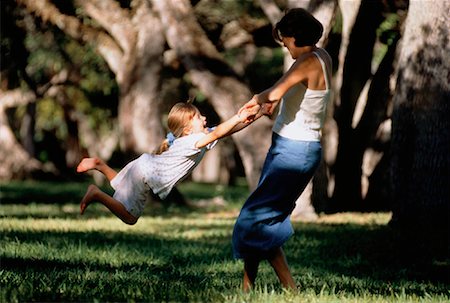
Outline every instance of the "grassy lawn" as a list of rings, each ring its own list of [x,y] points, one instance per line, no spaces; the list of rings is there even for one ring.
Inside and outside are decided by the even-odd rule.
[[[247,294],[241,292],[242,263],[233,259],[231,253],[231,234],[236,215],[248,192],[244,185],[229,188],[211,185],[184,183],[179,188],[194,204],[203,205],[199,208],[170,205],[151,205],[135,226],[127,226],[99,205],[92,205],[83,217],[78,214],[78,205],[87,184],[75,183],[21,183],[0,184],[0,221],[1,241],[0,302],[46,301],[107,302],[342,302],[449,302],[450,296],[448,260],[424,260],[404,244],[399,244],[395,235],[388,227],[390,213],[322,215],[317,222],[294,222],[296,234],[287,242],[285,249],[294,277],[300,289],[300,293],[292,293],[281,289],[273,271],[267,263],[262,263],[255,290]]]

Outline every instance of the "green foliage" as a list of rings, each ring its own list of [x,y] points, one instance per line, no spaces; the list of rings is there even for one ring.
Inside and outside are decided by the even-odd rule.
[[[387,45],[391,45],[398,37],[399,35],[399,30],[400,18],[398,14],[396,13],[390,13],[388,14],[387,14],[384,20],[380,25],[377,31],[377,35],[381,42]]]
[[[249,17],[266,20],[266,17],[256,1],[246,0],[231,1],[225,0],[226,1],[208,0],[200,0],[194,7],[195,13],[197,18],[207,30],[220,24],[222,25],[231,21]]]
[[[54,36],[50,31],[45,32],[31,31],[26,34],[24,44],[29,54],[27,62],[27,72],[35,83],[47,83],[53,75],[61,71],[65,66],[64,58],[58,50],[58,46],[55,41]]]
[[[38,138],[42,138],[42,131],[50,131],[56,128],[56,132],[59,138],[64,138],[67,133],[64,121],[64,113],[61,105],[57,103],[54,99],[50,98],[43,98],[37,104],[37,109],[36,109],[39,114],[36,118],[36,135]]]
[[[69,75],[67,81],[59,85],[63,92],[64,101],[53,95],[45,95],[36,101],[35,143],[44,149],[36,151],[41,161],[52,161],[46,155],[50,152],[46,148],[46,137],[49,133],[60,142],[65,142],[68,134],[65,111],[69,109],[88,117],[90,125],[97,131],[111,130],[111,126],[117,114],[118,100],[118,90],[114,76],[103,59],[95,52],[93,47],[87,44],[83,45],[67,36],[54,26],[33,24],[28,21],[23,23],[26,34],[24,44],[28,54],[28,58],[12,58],[16,60],[26,60],[26,69],[31,81],[39,88],[46,85],[54,76],[63,71],[67,71]],[[15,116],[17,121],[22,121],[25,113],[25,107],[19,107],[16,111]],[[20,129],[20,124],[15,126]],[[75,115],[71,114],[72,120]]]
[[[288,242],[285,249],[294,277],[300,288],[299,294],[282,290],[270,266],[262,262],[255,289],[248,294],[241,292],[242,262],[232,260],[230,238],[235,218],[240,205],[248,193],[244,186],[231,188],[185,182],[180,188],[194,203],[220,195],[233,203],[204,212],[195,208],[169,207],[157,214],[150,210],[133,226],[125,225],[99,205],[91,205],[83,217],[78,215],[78,204],[74,201],[82,195],[86,184],[67,183],[16,183],[0,185],[2,203],[0,207],[1,255],[0,298],[2,302],[49,301],[191,302],[435,302],[447,302],[450,298],[448,283],[448,263],[422,263],[413,257],[413,251],[398,246],[394,235],[386,225],[390,214],[343,214],[323,217],[315,223],[293,223],[296,233]],[[34,199],[35,196],[45,196],[45,200]]]
[[[90,45],[83,45],[65,35],[55,28],[51,27],[40,31],[29,29],[25,41],[25,46],[30,54],[28,58],[28,72],[36,83],[44,83],[57,73],[65,69],[78,71],[81,77],[80,82],[80,88],[88,93],[99,91],[106,95],[113,93],[116,86],[113,76],[103,59],[98,55]]]
[[[375,48],[374,53],[373,60],[374,64],[378,65],[382,60],[387,51],[389,46],[390,46],[397,41],[400,35],[399,28],[400,18],[397,13],[390,13],[385,16],[384,22],[382,22],[377,30],[377,36],[379,43],[378,47]]]

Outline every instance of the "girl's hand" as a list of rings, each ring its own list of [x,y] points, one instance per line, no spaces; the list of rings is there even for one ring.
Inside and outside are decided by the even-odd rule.
[[[261,108],[262,107],[258,104],[254,105],[250,106],[252,107],[246,108],[245,107],[245,106],[239,110],[238,115],[239,118],[241,122],[245,123],[249,123],[253,121],[260,110]]]
[[[239,114],[245,109],[250,109],[254,107],[257,107],[259,111],[260,104],[258,102],[257,97],[258,99],[257,95],[254,95],[250,101],[249,101],[245,104],[239,109],[238,114]]]

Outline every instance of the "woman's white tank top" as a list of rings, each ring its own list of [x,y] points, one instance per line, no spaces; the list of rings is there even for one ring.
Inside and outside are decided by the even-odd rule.
[[[282,98],[278,115],[273,126],[273,131],[279,135],[293,140],[312,141],[320,141],[321,135],[321,131],[325,118],[327,104],[331,97],[331,89],[329,75],[326,64],[321,57],[318,52],[314,51],[313,54],[317,56],[321,64],[323,73],[325,78],[326,86],[326,90],[311,90],[307,88],[301,83],[295,85],[288,90]]]

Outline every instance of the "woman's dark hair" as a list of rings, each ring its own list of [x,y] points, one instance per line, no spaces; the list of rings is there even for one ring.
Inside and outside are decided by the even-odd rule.
[[[321,37],[323,32],[323,26],[314,16],[304,9],[300,8],[294,8],[287,11],[280,21],[276,24],[273,30],[273,36],[276,41],[281,42],[282,37],[291,37],[295,38],[295,45],[298,47],[315,45]]]

